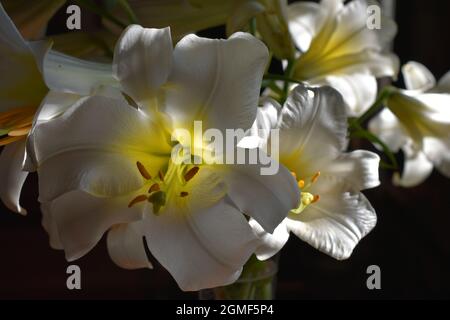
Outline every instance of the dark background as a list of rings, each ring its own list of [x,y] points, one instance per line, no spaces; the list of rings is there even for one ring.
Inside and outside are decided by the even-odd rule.
[[[422,186],[410,189],[394,188],[390,183],[390,173],[382,171],[381,178],[384,183],[382,187],[364,192],[377,210],[379,219],[376,227],[357,247],[349,260],[339,263],[292,236],[281,254],[277,298],[288,299],[312,299],[321,298],[344,299],[407,299],[450,298],[450,180],[435,172]],[[30,211],[26,218],[12,213],[0,205],[0,299],[24,298],[29,299],[55,298],[60,299],[97,299],[101,298],[124,299],[197,299],[197,293],[185,293],[180,291],[168,272],[153,260],[155,270],[128,271],[116,267],[108,256],[104,239],[86,256],[75,262],[82,269],[82,291],[69,291],[66,287],[66,269],[69,264],[65,261],[63,253],[49,248],[47,235],[40,224],[41,217],[37,201],[37,179],[35,175],[31,175],[25,186],[21,203]],[[439,79],[449,68],[450,48],[448,44],[450,27],[450,2],[439,0],[398,0],[396,20],[399,26],[399,32],[395,42],[395,50],[403,63],[414,60],[424,63]],[[366,286],[366,268],[373,263],[381,268],[381,290],[369,291]],[[50,24],[50,32],[64,27],[65,17],[63,9]],[[219,36],[223,29],[219,28],[205,33],[211,36]]]

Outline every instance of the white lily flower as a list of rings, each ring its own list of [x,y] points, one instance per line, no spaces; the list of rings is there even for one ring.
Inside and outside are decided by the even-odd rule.
[[[396,23],[387,17],[382,17],[380,29],[369,29],[366,24],[368,19],[367,10],[368,6],[376,2],[365,0],[354,0],[344,5],[342,0],[322,0],[319,4],[311,2],[300,2],[292,4],[287,8],[289,28],[297,46],[302,52],[295,62],[292,71],[292,77],[309,85],[330,85],[340,92],[348,106],[347,111],[348,116],[358,116],[365,112],[375,100],[377,95],[377,85],[376,78],[383,77],[396,77],[399,67],[398,59],[395,55],[384,52],[386,46],[396,34]]]
[[[129,0],[130,6],[136,14],[138,21],[146,27],[162,28],[170,25],[175,41],[188,33],[195,32],[222,25],[226,25],[227,36],[239,31],[249,30],[250,20],[255,18],[257,32],[276,57],[280,59],[288,59],[293,57],[295,52],[294,44],[288,31],[285,10],[287,6],[287,0],[160,0]],[[117,9],[117,15],[125,15]]]
[[[27,175],[22,169],[22,165],[24,158],[24,138],[30,129],[36,109],[45,95],[47,90],[39,70],[39,66],[48,45],[44,42],[27,43],[16,28],[0,3],[0,68],[2,76],[0,80],[0,146],[5,146],[0,158],[0,174],[2,181],[0,185],[0,198],[9,209],[25,215],[26,211],[19,205],[20,191]]]
[[[276,102],[267,103],[253,126],[264,130],[269,128],[268,123],[277,123],[276,127],[280,128],[280,162],[289,169],[296,178],[301,192],[301,203],[299,207],[291,211],[288,216],[272,235],[266,232],[253,219],[251,223],[258,234],[266,243],[257,250],[257,256],[262,260],[266,259],[278,252],[288,240],[290,232],[319,250],[339,260],[348,258],[359,241],[372,230],[377,220],[375,211],[367,199],[360,191],[379,186],[378,170],[379,156],[363,149],[345,153],[347,146],[347,118],[345,112],[345,104],[340,94],[330,87],[310,88],[299,85],[293,90],[282,109]],[[272,112],[267,111],[272,106]]]
[[[395,152],[402,150],[405,156],[405,161],[402,175],[394,174],[393,183],[398,186],[409,187],[416,186],[424,181],[432,172],[434,167],[446,177],[450,177],[450,71],[437,83],[431,72],[422,64],[415,62],[409,62],[403,66],[402,71],[407,90],[398,90],[391,94],[386,102],[387,108],[369,123],[369,129],[391,148]]]
[[[0,158],[0,176],[2,180],[0,187],[0,197],[4,204],[11,210],[26,215],[26,210],[20,206],[19,201],[20,193],[28,173],[22,170],[26,156],[25,149],[25,139],[32,127],[33,122],[38,120],[35,115],[42,101],[48,92],[48,88],[60,87],[68,83],[82,83],[81,89],[76,92],[82,94],[88,94],[95,91],[94,89],[101,84],[112,85],[113,81],[111,66],[79,60],[49,50],[51,44],[44,41],[26,42],[0,3],[0,68],[2,75],[0,79],[0,146],[5,146]],[[55,108],[51,113],[48,108],[41,113],[43,121],[62,113],[62,109]],[[65,94],[66,106],[74,102],[78,97],[71,94]],[[56,97],[60,98],[63,94],[49,94],[47,107]],[[46,69],[47,79],[44,79],[41,73],[42,69]],[[80,79],[80,75],[84,75],[83,81],[75,81]],[[91,75],[87,80],[86,75]]]
[[[239,277],[242,267],[260,243],[252,229],[244,215],[252,216],[267,232],[272,232],[299,200],[299,193],[295,181],[287,169],[281,168],[274,176],[261,176],[258,165],[179,164],[171,159],[171,153],[182,141],[173,146],[170,135],[180,128],[192,131],[193,120],[202,120],[203,128],[234,129],[248,129],[254,121],[261,82],[268,58],[267,48],[258,40],[248,34],[238,33],[226,40],[212,40],[190,35],[184,38],[173,48],[169,29],[147,29],[134,25],[125,31],[117,44],[114,57],[114,72],[127,98],[98,96],[83,98],[72,106],[61,116],[46,123],[36,124],[29,141],[39,176],[41,202],[44,215],[43,225],[49,233],[51,246],[64,250],[69,261],[79,258],[88,252],[108,230],[108,250],[113,261],[121,267],[132,269],[151,266],[145,253],[144,237],[150,252],[172,275],[183,290],[195,290],[229,284]]]

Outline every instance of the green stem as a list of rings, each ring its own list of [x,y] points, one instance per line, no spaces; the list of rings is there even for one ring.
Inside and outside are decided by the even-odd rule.
[[[368,120],[383,108],[386,101],[395,91],[396,90],[394,87],[388,86],[387,85],[380,93],[376,100],[370,108],[362,115],[357,119],[351,122],[350,124],[352,127],[356,126],[360,126]]]
[[[119,4],[125,11],[131,24],[139,24],[138,18],[129,4],[127,0],[119,0]]]
[[[294,67],[294,63],[295,61],[291,59],[288,62],[287,68],[286,68],[284,76],[287,78],[285,79],[291,79],[293,72]],[[289,85],[291,81],[285,80],[284,87],[283,103],[287,98],[289,93]]]
[[[256,37],[256,19],[254,16],[250,21],[249,26],[249,30],[250,34],[251,34]]]
[[[375,135],[366,130],[359,124],[355,124],[350,132],[350,138],[362,138],[379,145],[383,149],[383,153],[386,155],[390,162],[391,163],[387,163],[383,161],[380,162],[380,165],[386,169],[398,170],[398,164],[394,154],[390,148],[379,138]]]

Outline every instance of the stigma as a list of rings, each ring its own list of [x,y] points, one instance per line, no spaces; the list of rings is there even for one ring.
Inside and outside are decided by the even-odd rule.
[[[315,183],[316,183],[320,176],[320,171],[318,171],[310,178],[308,183],[306,183],[304,179],[301,179],[297,180],[297,176],[295,173],[291,173],[297,181],[298,188],[299,188],[301,192],[301,196],[300,203],[297,209],[291,210],[292,213],[299,214],[309,206],[313,204],[318,202],[320,200],[320,196],[319,195],[308,192],[308,189]]]

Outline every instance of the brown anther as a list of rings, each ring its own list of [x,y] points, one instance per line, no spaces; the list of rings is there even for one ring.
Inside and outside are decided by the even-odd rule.
[[[314,175],[311,179],[311,183],[315,183],[320,176],[320,175],[321,174],[319,170],[318,172],[314,174]]]
[[[128,208],[130,208],[136,204],[140,202],[146,201],[148,199],[146,195],[140,195],[135,198],[128,204]]]
[[[162,171],[160,170],[158,173],[159,179],[162,181],[164,181],[164,175]]]
[[[138,161],[136,164],[139,171],[142,176],[143,177],[148,180],[150,180],[152,178],[151,176],[146,169],[142,163]]]
[[[160,187],[158,183],[153,184],[150,188],[149,187],[148,193],[157,192],[155,191],[160,191]]]
[[[187,182],[191,180],[198,172],[199,171],[199,167],[196,166],[187,171],[185,175],[184,176],[185,181]]]
[[[302,189],[303,187],[304,189],[305,184],[304,180],[299,180],[298,183],[298,187]]]
[[[314,197],[311,203],[315,203],[319,201],[320,200],[320,196],[318,195],[314,195]]]
[[[181,192],[180,193],[180,197],[185,197],[189,195],[189,193],[184,191],[183,191]]]

